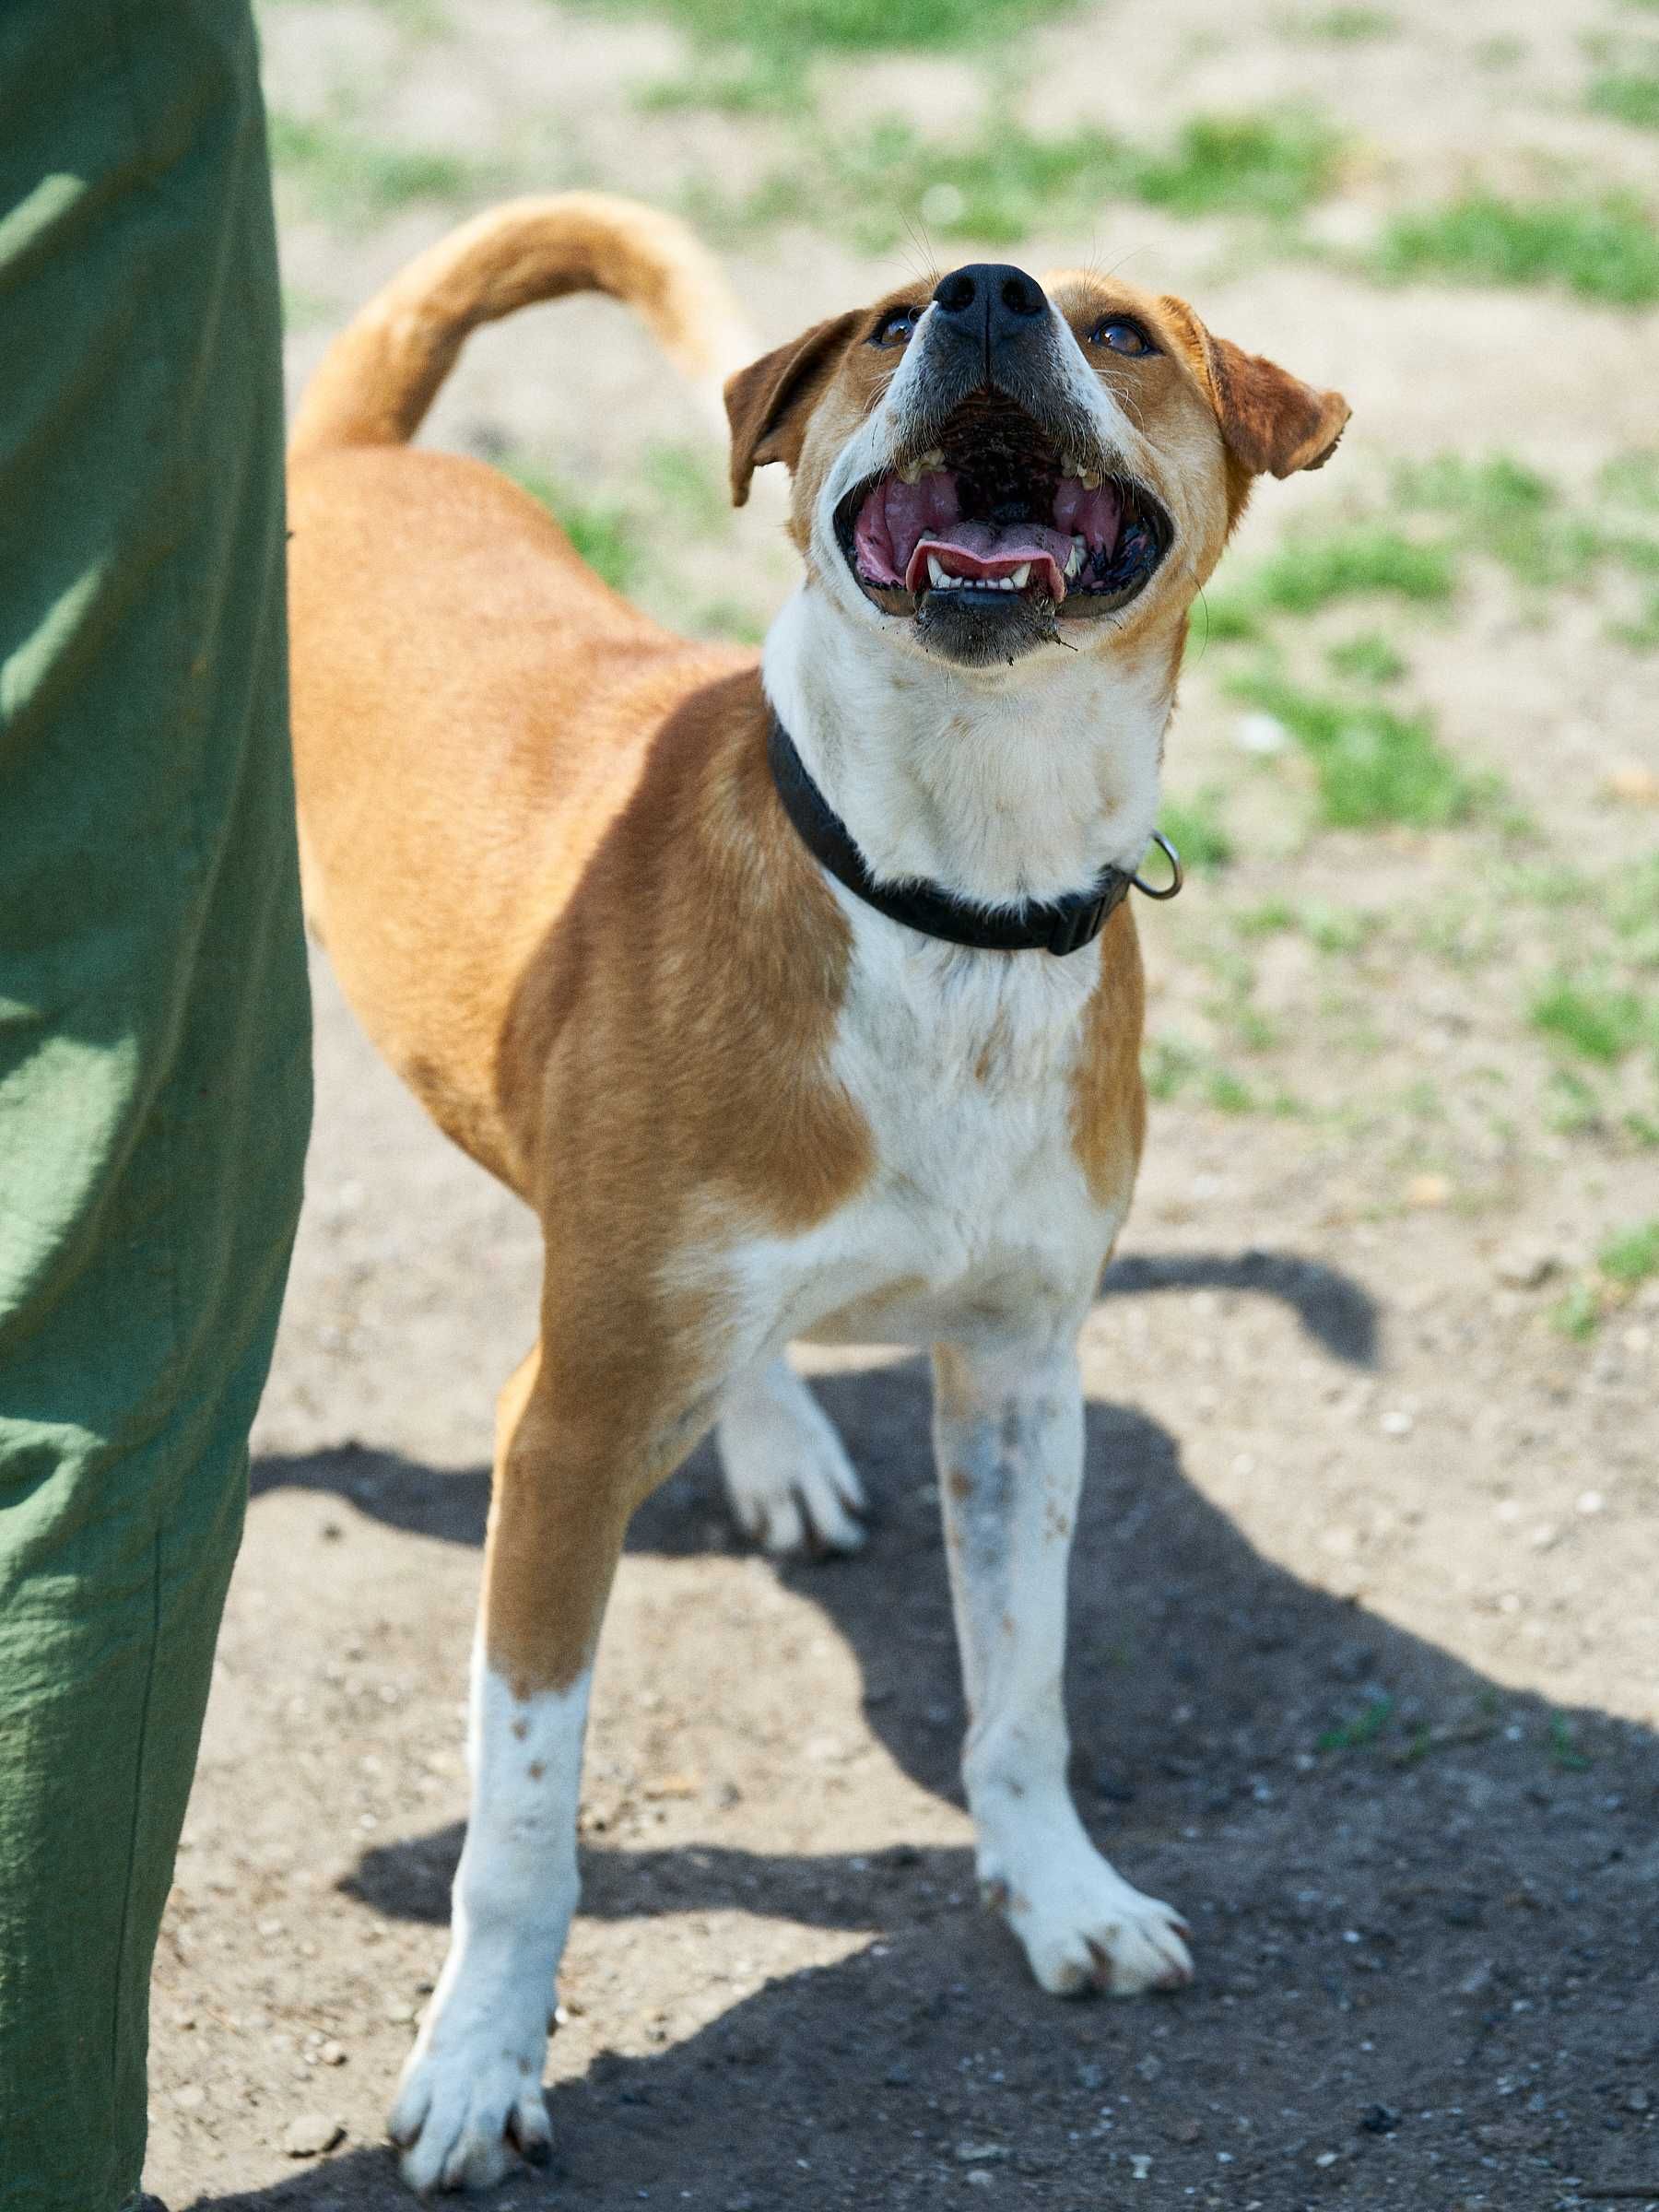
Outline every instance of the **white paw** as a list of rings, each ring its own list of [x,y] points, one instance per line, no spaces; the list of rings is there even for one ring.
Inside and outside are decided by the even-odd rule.
[[[534,2166],[547,2162],[552,2137],[540,2078],[547,2038],[544,2025],[514,2033],[501,2021],[491,2027],[476,2018],[463,2033],[446,2035],[441,2019],[429,2041],[424,2030],[406,2065],[388,2128],[401,2152],[400,2170],[406,2183],[422,2196],[437,2190],[484,2189],[500,2181],[512,2164],[515,2150]]]
[[[742,1529],[776,1555],[812,1547],[852,1553],[863,1545],[866,1533],[859,1517],[866,1504],[862,1486],[837,1433],[810,1392],[780,1359],[739,1377],[724,1402],[718,1426],[718,1442],[732,1508]]]
[[[1089,1847],[1019,1883],[995,1875],[983,1884],[988,1901],[1000,1906],[1021,1942],[1040,1986],[1053,1994],[1078,1995],[1098,1992],[1121,1996],[1182,1988],[1193,1980],[1187,1925],[1172,1908],[1135,1889]]]

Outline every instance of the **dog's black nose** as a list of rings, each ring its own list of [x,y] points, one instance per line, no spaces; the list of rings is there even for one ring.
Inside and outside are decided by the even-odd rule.
[[[966,265],[945,276],[932,296],[941,314],[961,329],[981,335],[988,352],[1002,338],[1022,334],[1048,307],[1042,288],[1028,273],[1009,265]]]

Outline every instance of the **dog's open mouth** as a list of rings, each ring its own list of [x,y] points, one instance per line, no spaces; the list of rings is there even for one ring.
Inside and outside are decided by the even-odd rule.
[[[853,490],[837,509],[836,525],[843,554],[865,594],[887,614],[921,613],[930,594],[959,594],[988,615],[1002,603],[1043,601],[1062,618],[1104,614],[1124,606],[1143,590],[1168,551],[1173,530],[1163,508],[1145,486],[1112,469],[1106,456],[1062,451],[1030,416],[1000,395],[980,394],[955,410],[933,447]]]

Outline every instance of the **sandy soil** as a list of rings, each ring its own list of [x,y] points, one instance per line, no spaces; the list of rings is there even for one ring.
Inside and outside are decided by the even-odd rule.
[[[853,1353],[807,1362],[877,1499],[876,1534],[855,1561],[777,1566],[736,1540],[705,1448],[640,1516],[606,1633],[586,1779],[584,1887],[550,2065],[557,2159],[501,2190],[502,2206],[1020,2206],[1500,2212],[1659,2198],[1659,1283],[1636,1291],[1577,1342],[1549,1314],[1608,1233],[1659,1214],[1659,1164],[1606,1120],[1553,1127],[1548,1053],[1523,1018],[1527,991],[1589,923],[1571,907],[1507,900],[1491,833],[1309,832],[1296,776],[1246,759],[1218,657],[1189,677],[1171,756],[1176,792],[1226,791],[1236,859],[1141,922],[1154,976],[1153,1030],[1239,1055],[1216,974],[1264,899],[1325,900],[1382,917],[1362,947],[1337,958],[1289,932],[1251,949],[1275,1041],[1237,1065],[1309,1103],[1301,1115],[1218,1113],[1183,1095],[1157,1104],[1137,1210],[1085,1338],[1090,1484],[1076,1556],[1070,1695],[1079,1800],[1104,1849],[1194,1921],[1200,1979],[1176,2000],[1064,2006],[1041,1995],[976,1897],[955,1763],[961,1720],[919,1360]],[[381,2139],[387,2095],[438,1967],[465,1799],[460,1723],[495,1391],[531,1337],[537,1249],[529,1218],[440,1139],[374,1056],[317,962],[318,1125],[292,1292],[257,1442],[253,1500],[156,1986],[150,2183],[172,2206],[313,2212],[404,2202]],[[1203,226],[1107,209],[1095,239],[1035,241],[1030,265],[1094,249],[1197,296],[1214,324],[1356,400],[1340,468],[1262,495],[1239,557],[1374,503],[1394,457],[1500,444],[1572,483],[1653,433],[1659,321],[1529,292],[1390,291]],[[1317,224],[1351,241],[1390,206],[1542,159],[1638,184],[1654,143],[1581,112],[1582,37],[1641,22],[1586,4],[1398,7],[1395,36],[1352,51],[1290,36],[1282,9],[1186,0],[1079,12],[1018,54],[1028,106],[1166,126],[1191,109],[1300,94],[1336,115],[1367,150]],[[792,124],[630,105],[681,53],[660,25],[563,18],[537,0],[406,10],[281,4],[265,18],[273,101],[319,114],[348,87],[379,128],[499,155],[517,182],[598,181],[672,196],[689,177],[763,168]],[[1606,798],[1610,764],[1659,765],[1651,659],[1609,645],[1595,589],[1561,590],[1539,611],[1477,562],[1450,615],[1396,629],[1448,746],[1505,782],[1536,823],[1532,858],[1617,871],[1653,851],[1659,815]],[[569,483],[651,508],[637,465],[650,441],[695,439],[695,418],[623,316],[587,302],[527,317],[478,341],[438,409],[434,439],[548,457]],[[423,205],[353,228],[284,184],[286,275],[315,311],[291,342],[297,378],[349,304],[449,218]],[[767,342],[892,279],[832,238],[747,235],[732,267]],[[695,565],[760,618],[788,583],[772,511],[707,527]],[[983,65],[905,59],[827,74],[821,104],[972,103]],[[641,585],[660,612],[702,601],[666,547]]]

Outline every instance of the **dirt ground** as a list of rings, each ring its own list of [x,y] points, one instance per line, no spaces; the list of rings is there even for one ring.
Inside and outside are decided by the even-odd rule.
[[[1076,1554],[1069,1688],[1079,1805],[1104,1850],[1194,1924],[1198,1981],[1176,1999],[1064,2006],[1041,1995],[977,1898],[956,1765],[961,1717],[919,1358],[804,1356],[875,1497],[872,1541],[851,1561],[773,1564],[737,1540],[706,1446],[639,1517],[603,1645],[583,1799],[584,1882],[549,2067],[556,2160],[503,2186],[502,2207],[942,2206],[1522,2212],[1659,2198],[1659,1277],[1597,1266],[1609,1241],[1659,1218],[1651,1048],[1571,1060],[1537,1018],[1538,994],[1572,962],[1650,1008],[1653,978],[1606,920],[1659,841],[1655,657],[1614,636],[1621,582],[1576,575],[1528,594],[1475,546],[1444,607],[1374,607],[1443,747],[1472,775],[1502,778],[1504,807],[1445,829],[1317,825],[1301,766],[1253,751],[1219,646],[1190,669],[1171,747],[1171,791],[1225,824],[1229,847],[1171,909],[1143,908],[1158,1094],[1137,1208],[1085,1336],[1089,1480]],[[405,2203],[381,2131],[392,2085],[438,1968],[465,1800],[461,1721],[495,1392],[531,1339],[538,1249],[529,1218],[431,1131],[366,1042],[317,959],[318,1122],[291,1294],[256,1444],[252,1508],[157,1976],[149,2184],[174,2206],[320,2212]],[[1655,140],[1584,110],[1585,41],[1637,35],[1641,11],[1567,0],[1393,7],[1374,42],[1322,41],[1256,0],[1174,0],[1063,14],[1003,55],[846,62],[816,81],[819,126],[875,106],[967,110],[988,72],[1017,63],[1026,112],[1154,130],[1197,111],[1298,97],[1337,120],[1358,150],[1294,251],[1225,223],[1108,206],[1090,237],[1038,238],[1012,253],[1033,268],[1091,252],[1195,297],[1214,325],[1352,397],[1355,425],[1329,471],[1262,494],[1230,564],[1241,575],[1288,533],[1375,515],[1399,459],[1504,449],[1588,501],[1603,467],[1653,439],[1659,316],[1544,290],[1380,287],[1343,259],[1393,207],[1524,172],[1651,191]],[[273,107],[482,154],[513,184],[600,182],[677,204],[700,176],[728,186],[785,155],[801,120],[638,104],[685,49],[651,18],[566,17],[540,0],[347,7],[275,0],[263,18]],[[762,623],[791,573],[771,506],[731,523],[641,477],[641,453],[700,452],[695,417],[622,314],[584,301],[485,335],[442,399],[431,437],[535,463],[624,517],[642,597],[689,623]],[[351,218],[285,168],[281,201],[296,380],[350,305],[456,212],[422,196]],[[730,265],[764,343],[881,288],[910,262],[789,226],[731,231]],[[1285,649],[1304,671],[1355,632],[1344,607],[1306,621]]]

